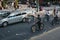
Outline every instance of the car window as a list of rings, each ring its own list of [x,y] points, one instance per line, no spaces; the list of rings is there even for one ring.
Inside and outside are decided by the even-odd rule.
[[[9,18],[16,17],[14,16],[16,15],[12,16],[7,17]]]
[[[21,13],[16,15],[14,16],[18,16],[26,14],[27,13]]]
[[[6,17],[10,15],[10,13],[8,12],[1,15],[1,16],[5,18]]]
[[[25,13],[20,14],[23,15],[27,13]]]
[[[16,16],[20,16],[21,14],[22,13],[15,15]]]

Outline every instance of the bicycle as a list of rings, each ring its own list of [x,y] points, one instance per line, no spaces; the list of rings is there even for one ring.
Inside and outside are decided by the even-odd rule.
[[[39,28],[37,24],[38,23],[34,23],[31,28],[31,31],[34,32],[38,31],[38,30],[42,31],[44,28],[44,24],[42,22],[40,29]]]
[[[53,25],[59,24],[59,20],[57,19],[58,20],[54,19],[51,21],[52,26]]]

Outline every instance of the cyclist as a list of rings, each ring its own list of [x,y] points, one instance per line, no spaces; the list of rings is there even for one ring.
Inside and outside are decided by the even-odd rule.
[[[41,26],[41,19],[39,14],[37,18],[38,20],[37,24],[38,26],[38,32],[40,30]]]
[[[57,14],[54,18],[54,19],[57,24],[58,18]]]
[[[52,25],[58,22],[58,16],[56,15],[53,20],[52,23]]]
[[[49,21],[49,17],[50,13],[49,15],[49,10],[47,11],[45,16],[46,16],[47,21]]]
[[[43,25],[42,24],[40,15],[39,14],[37,18],[37,22],[35,22],[32,26],[32,32],[35,32],[36,30],[39,31],[43,29]],[[37,25],[36,26],[36,24],[37,24]]]

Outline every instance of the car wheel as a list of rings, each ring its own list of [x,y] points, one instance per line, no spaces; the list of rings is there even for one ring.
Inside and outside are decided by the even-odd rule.
[[[25,22],[26,20],[27,19],[23,18],[22,22]]]
[[[8,22],[5,22],[1,25],[4,27],[6,27],[8,24]]]

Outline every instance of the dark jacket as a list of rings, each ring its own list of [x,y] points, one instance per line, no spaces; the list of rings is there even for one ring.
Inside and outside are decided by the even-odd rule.
[[[40,25],[41,25],[41,19],[38,15],[38,19],[37,17],[38,21],[37,24]]]

